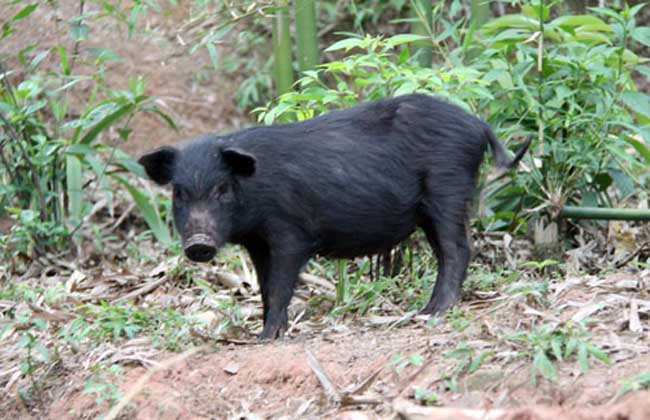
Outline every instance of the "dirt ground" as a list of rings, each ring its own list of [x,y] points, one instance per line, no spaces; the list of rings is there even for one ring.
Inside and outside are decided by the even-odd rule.
[[[472,313],[471,323],[462,330],[448,322],[433,323],[413,314],[371,315],[332,320],[294,317],[292,329],[284,340],[271,343],[229,339],[180,354],[150,351],[150,344],[135,338],[114,348],[93,349],[94,361],[116,354],[128,355],[117,359],[125,369],[116,380],[124,396],[118,402],[125,405],[115,418],[152,419],[298,419],[325,418],[356,419],[402,418],[407,419],[650,419],[650,393],[631,393],[615,400],[624,382],[650,369],[650,272],[634,270],[613,275],[568,277],[552,284],[550,307],[542,309],[524,295],[510,294],[503,290],[469,294],[460,307]],[[236,108],[233,98],[237,80],[208,72],[205,78],[198,71],[211,63],[205,51],[187,55],[172,34],[173,16],[164,18],[151,13],[145,23],[155,30],[152,36],[134,35],[137,41],[127,41],[124,27],[91,26],[90,39],[81,47],[110,45],[124,60],[109,64],[106,72],[110,85],[124,87],[129,74],[144,74],[148,81],[147,92],[159,98],[158,104],[178,121],[180,133],[175,133],[154,116],[142,114],[133,121],[134,135],[122,148],[136,155],[144,150],[209,131],[223,131],[246,125],[250,119]],[[543,323],[588,322],[591,342],[609,353],[610,365],[590,358],[590,368],[584,373],[573,358],[557,364],[557,381],[531,380],[530,361],[524,350],[504,339],[508,334]],[[91,355],[70,352],[56,368],[56,383],[47,388],[40,412],[29,414],[8,384],[3,398],[16,402],[0,418],[91,419],[108,412],[108,402],[97,402],[95,395],[82,392],[92,363],[83,361]],[[41,6],[32,18],[18,25],[19,34],[3,45],[7,52],[26,47],[26,39],[43,45],[70,44],[67,21],[77,13],[78,1],[60,0],[55,8]],[[490,355],[475,372],[457,371],[460,361],[449,354],[463,342]],[[88,274],[87,284],[78,290],[96,289],[105,282],[102,293],[119,288],[106,274]],[[163,284],[151,292],[151,305],[174,293],[174,286]],[[417,390],[434,391],[438,399],[428,407],[415,403]],[[259,296],[253,291],[248,301],[253,307],[249,320],[259,329]],[[303,284],[301,294],[314,295],[313,288]],[[0,10],[0,18],[6,19],[15,9]],[[135,273],[137,280],[150,279],[146,274]],[[419,356],[411,363],[402,362],[411,355]],[[300,314],[299,304],[294,303],[292,312]],[[198,297],[193,297],[197,306],[205,303]],[[122,295],[132,289],[120,285]],[[452,376],[458,379],[456,385],[448,382]],[[174,14],[185,13],[180,7]]]
[[[97,394],[83,391],[98,361],[119,363],[124,371],[112,379],[123,393],[118,398],[119,416],[106,418],[165,419],[313,419],[330,418],[353,419],[460,419],[465,418],[532,419],[646,419],[650,411],[650,395],[631,393],[616,401],[625,384],[650,368],[650,269],[636,274],[623,272],[608,276],[582,276],[560,279],[550,285],[549,306],[540,306],[505,287],[486,294],[468,293],[459,309],[472,316],[467,323],[433,320],[412,313],[383,315],[381,311],[345,319],[316,313],[301,319],[302,299],[295,299],[289,311],[293,315],[289,333],[283,340],[260,344],[250,333],[241,338],[222,338],[178,354],[153,350],[150,342],[142,338],[101,346],[82,355],[65,350],[48,388],[43,393],[42,419],[90,419],[110,412],[108,402],[97,402]],[[540,325],[565,326],[581,322],[588,327],[587,342],[608,354],[608,364],[589,357],[587,370],[581,369],[574,355],[555,362],[556,380],[532,379],[532,354],[509,337]],[[246,329],[252,333],[260,329],[259,313],[245,308],[246,304],[259,309],[259,295],[250,289],[250,298],[241,297],[242,311],[249,314]],[[187,301],[191,294],[170,283],[149,292],[148,300],[162,306],[162,297],[175,293]],[[472,349],[469,356],[486,355],[475,371],[467,370],[467,360],[457,355],[460,348]],[[304,283],[296,295],[315,297],[322,288]],[[430,407],[419,404],[418,393],[424,391],[437,394]],[[194,296],[194,304],[207,308],[203,296]],[[95,288],[107,294],[109,287],[95,284]],[[128,290],[113,284],[111,290]],[[83,281],[74,288],[85,290]],[[205,273],[206,280],[215,276]]]

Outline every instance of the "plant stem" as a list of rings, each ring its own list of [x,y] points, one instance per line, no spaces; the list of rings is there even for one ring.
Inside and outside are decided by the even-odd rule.
[[[638,220],[645,221],[650,220],[650,210],[646,209],[629,209],[609,208],[587,207],[564,206],[559,213],[559,218],[588,219],[617,220]]]

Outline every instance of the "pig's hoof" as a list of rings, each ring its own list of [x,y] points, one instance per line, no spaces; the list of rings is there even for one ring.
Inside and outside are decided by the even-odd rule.
[[[434,298],[421,310],[421,314],[436,316],[442,316],[457,303],[458,299],[438,299]]]
[[[277,324],[267,323],[259,337],[259,341],[272,341],[276,339],[282,338],[287,328],[286,325],[281,324]]]

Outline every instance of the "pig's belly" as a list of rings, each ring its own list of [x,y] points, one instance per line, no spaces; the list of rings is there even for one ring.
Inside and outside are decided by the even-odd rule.
[[[340,225],[325,228],[317,233],[317,254],[337,258],[351,258],[359,256],[378,254],[389,250],[412,234],[416,228],[416,219],[415,214],[404,214],[399,217],[387,219],[366,219],[342,220]]]

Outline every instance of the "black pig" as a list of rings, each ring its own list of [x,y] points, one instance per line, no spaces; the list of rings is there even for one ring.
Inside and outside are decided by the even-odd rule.
[[[144,155],[139,160],[152,180],[161,185],[171,183],[173,187],[173,208],[175,224],[182,238],[183,250],[190,260],[202,262],[210,260],[224,243],[240,244],[247,249],[254,264],[261,290],[264,312],[262,338],[277,338],[287,327],[287,311],[299,273],[309,259],[316,254],[340,258],[348,258],[384,252],[406,238],[418,227],[422,228],[438,259],[439,265],[436,283],[424,313],[442,313],[458,301],[470,254],[465,228],[468,205],[472,197],[478,170],[489,143],[498,166],[511,169],[529,148],[529,139],[511,160],[486,123],[455,106],[426,95],[413,94],[368,103],[298,123],[256,127],[221,136],[207,135],[194,140],[182,148],[164,147]]]

